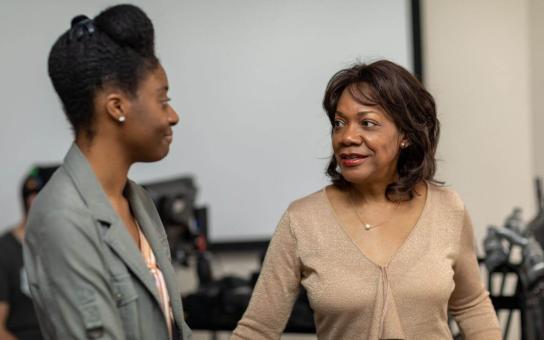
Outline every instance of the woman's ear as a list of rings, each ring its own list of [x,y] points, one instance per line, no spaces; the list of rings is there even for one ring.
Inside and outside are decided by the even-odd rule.
[[[400,140],[400,148],[403,149],[407,148],[410,144],[410,141],[404,136],[402,136]]]
[[[126,122],[128,110],[130,104],[128,98],[123,94],[119,92],[115,91],[108,94],[105,99],[105,106],[107,115],[117,122],[122,123]]]

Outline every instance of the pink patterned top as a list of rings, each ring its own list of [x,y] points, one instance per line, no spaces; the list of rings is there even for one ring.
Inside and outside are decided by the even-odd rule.
[[[159,267],[156,261],[153,251],[148,242],[145,236],[141,230],[138,225],[140,244],[140,250],[143,256],[147,266],[154,279],[159,295],[162,309],[166,320],[168,320],[167,325],[170,337],[172,339],[172,330],[173,314],[168,293],[167,287],[162,272]]]

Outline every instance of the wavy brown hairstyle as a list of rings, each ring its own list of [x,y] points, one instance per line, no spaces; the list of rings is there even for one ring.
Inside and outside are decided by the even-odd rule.
[[[386,198],[391,201],[405,201],[410,200],[414,197],[416,184],[424,180],[437,184],[444,184],[434,179],[436,167],[435,155],[439,137],[440,126],[437,118],[435,102],[432,96],[414,76],[405,69],[395,63],[385,60],[380,60],[367,64],[356,64],[351,67],[337,72],[328,83],[324,96],[323,105],[332,127],[334,123],[335,115],[340,97],[344,90],[350,91],[354,99],[364,105],[373,106],[378,106],[386,112],[394,122],[397,128],[409,141],[408,147],[401,149],[397,165],[397,178],[395,182],[389,184],[386,189]],[[333,154],[325,172],[331,179],[333,184],[342,189],[349,188],[350,184],[337,169],[338,164]]]

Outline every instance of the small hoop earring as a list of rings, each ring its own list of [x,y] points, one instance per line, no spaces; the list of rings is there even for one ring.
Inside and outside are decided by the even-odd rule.
[[[120,116],[118,119],[119,122],[121,123],[125,122],[126,119],[125,116]]]

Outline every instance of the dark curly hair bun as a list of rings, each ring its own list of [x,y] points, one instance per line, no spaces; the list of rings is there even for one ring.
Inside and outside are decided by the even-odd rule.
[[[94,20],[96,27],[110,37],[114,41],[121,46],[128,47],[140,54],[144,56],[154,55],[154,30],[152,22],[144,12],[139,8],[133,5],[128,4],[124,4],[108,8],[99,14]]]
[[[48,62],[48,71],[54,87],[62,102],[65,113],[76,135],[83,131],[91,139],[95,133],[93,126],[95,115],[94,99],[98,91],[108,86],[113,86],[132,96],[136,95],[139,84],[145,76],[159,65],[154,49],[154,30],[152,22],[141,9],[133,5],[124,4],[111,7],[103,11],[92,20],[83,15],[75,16],[71,22],[71,27],[57,39],[50,52]]]

